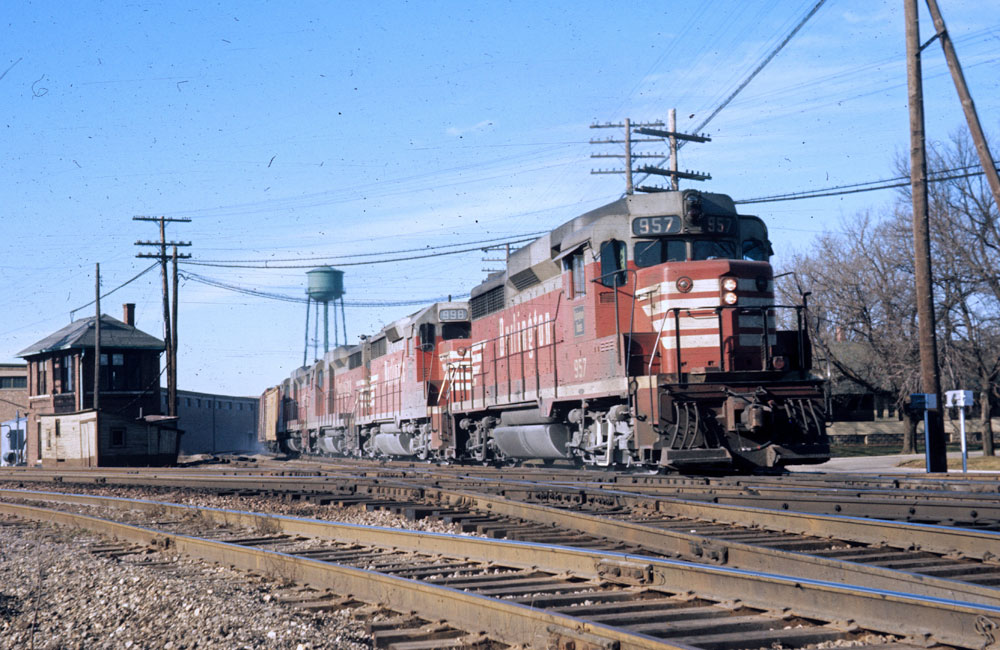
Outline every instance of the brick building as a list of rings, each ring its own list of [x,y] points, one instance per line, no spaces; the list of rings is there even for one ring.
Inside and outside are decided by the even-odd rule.
[[[136,328],[134,324],[134,305],[126,303],[122,322],[102,313],[100,323],[99,410],[94,411],[95,317],[75,321],[19,353],[27,362],[27,398],[29,409],[27,436],[27,465],[56,465],[60,463],[87,466],[164,464],[176,461],[176,420],[160,416],[160,382],[159,355],[165,349],[162,341]]]
[[[27,372],[27,364],[19,364],[5,363],[0,365],[0,422],[11,420],[19,416],[24,416],[28,409]]]

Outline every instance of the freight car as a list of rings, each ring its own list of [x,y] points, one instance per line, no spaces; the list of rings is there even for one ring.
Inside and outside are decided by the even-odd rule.
[[[310,366],[299,369],[261,397],[261,441],[284,451],[325,454],[450,460],[489,463],[566,460],[592,466],[741,470],[823,462],[829,457],[821,380],[812,375],[806,304],[776,304],[767,229],[759,217],[739,215],[729,196],[687,190],[628,196],[573,219],[510,254],[506,268],[471,290],[469,301],[432,304],[353,345],[338,347]]]

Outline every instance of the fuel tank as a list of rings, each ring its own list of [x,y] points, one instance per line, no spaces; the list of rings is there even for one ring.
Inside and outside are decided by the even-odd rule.
[[[500,426],[495,428],[492,433],[497,447],[506,457],[514,458],[566,459],[571,457],[567,450],[567,444],[572,436],[568,427],[560,423],[512,426]]]
[[[373,439],[374,447],[379,453],[390,456],[412,456],[416,454],[411,447],[413,435],[405,433],[380,433],[375,434]]]

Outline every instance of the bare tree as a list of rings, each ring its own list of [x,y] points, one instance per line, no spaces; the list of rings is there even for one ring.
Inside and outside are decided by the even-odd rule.
[[[792,263],[799,291],[812,291],[811,332],[814,342],[840,376],[904,410],[909,394],[919,391],[919,368],[909,192],[908,186],[902,190],[894,211],[875,219],[866,213],[844,221],[841,232],[822,236],[808,253],[795,257]],[[979,395],[985,454],[993,455],[993,434],[989,415],[1000,394],[1000,217],[986,182],[977,173],[978,157],[966,134],[958,133],[949,142],[933,146],[929,157],[932,177],[929,208],[934,266],[934,295],[938,326],[939,358],[945,387],[974,388]],[[911,413],[902,452],[913,452],[918,415]],[[908,175],[907,160],[897,160],[899,174]]]
[[[867,213],[844,221],[841,232],[821,236],[810,252],[793,258],[792,267],[801,289],[812,292],[810,329],[813,342],[840,375],[867,391],[891,403],[900,411],[904,410],[908,395],[917,388],[919,381],[917,335],[917,320],[914,297],[913,262],[908,246],[908,230],[895,215],[875,220]],[[914,423],[904,438],[904,453],[914,451]],[[791,287],[781,287],[787,293]]]
[[[945,342],[942,359],[945,372],[954,388],[975,387],[979,397],[984,451],[986,455],[994,455],[993,435],[990,413],[1000,390],[1000,221],[993,197],[983,177],[975,173],[978,157],[966,132],[959,132],[947,143],[934,146],[931,152],[931,169],[947,179],[930,185],[929,196],[939,309]]]

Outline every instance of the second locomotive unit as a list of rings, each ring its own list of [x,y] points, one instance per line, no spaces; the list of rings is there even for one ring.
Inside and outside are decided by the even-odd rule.
[[[629,196],[577,217],[508,255],[507,267],[473,289],[467,302],[436,303],[393,323],[355,345],[337,347],[311,366],[301,368],[262,396],[260,437],[272,447],[294,452],[483,462],[572,460],[584,465],[724,469],[780,468],[786,465],[822,462],[829,457],[821,381],[812,375],[806,305],[776,305],[767,228],[758,217],[740,215],[727,195],[688,190]]]

